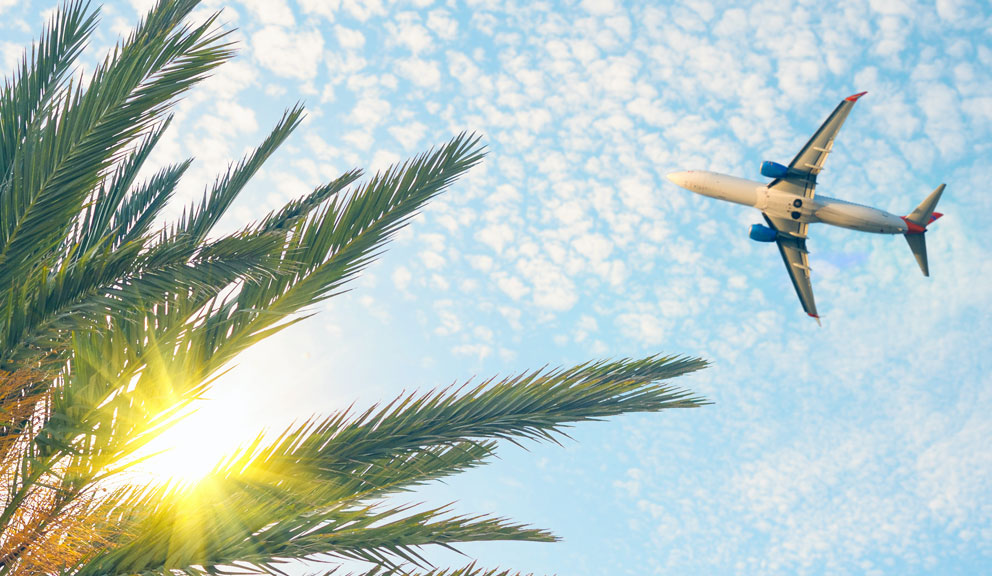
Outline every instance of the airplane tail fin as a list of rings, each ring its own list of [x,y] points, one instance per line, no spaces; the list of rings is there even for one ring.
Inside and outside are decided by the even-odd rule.
[[[905,237],[914,256],[924,276],[929,276],[929,272],[925,236],[928,225],[940,218],[943,214],[934,211],[945,187],[942,182],[913,212],[903,218],[907,225]]]

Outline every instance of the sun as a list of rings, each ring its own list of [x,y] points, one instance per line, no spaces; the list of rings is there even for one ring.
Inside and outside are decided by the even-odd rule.
[[[202,405],[194,406],[175,424],[145,446],[137,457],[144,458],[131,469],[131,473],[140,480],[161,483],[195,484],[240,447],[250,442],[258,431],[249,429],[240,418],[222,410],[211,409],[212,402],[203,402]]]

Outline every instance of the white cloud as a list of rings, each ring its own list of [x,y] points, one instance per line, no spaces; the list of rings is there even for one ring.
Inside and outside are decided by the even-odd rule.
[[[128,2],[136,12],[143,15],[147,13],[151,8],[155,6],[157,0],[128,0]],[[0,0],[0,7],[1,9],[4,3],[14,4],[18,0]]]
[[[937,13],[942,20],[953,22],[961,21],[970,15],[980,12],[971,0],[937,0],[936,5]]]
[[[431,270],[436,270],[441,268],[446,264],[446,260],[442,255],[437,252],[428,250],[420,253],[420,257],[426,269]]]
[[[458,22],[446,10],[434,10],[429,13],[427,21],[427,27],[443,40],[454,40],[458,32]]]
[[[408,124],[394,126],[389,129],[390,134],[400,143],[404,150],[409,151],[418,148],[424,137],[427,131],[427,126],[420,122],[416,121]]]
[[[927,117],[925,131],[945,158],[952,158],[962,154],[965,145],[964,126],[959,111],[961,107],[959,99],[952,89],[942,83],[929,83],[922,91],[920,98],[920,106]]]
[[[401,46],[408,50],[414,55],[432,51],[434,47],[434,40],[428,29],[420,24],[420,16],[414,13],[408,12],[397,15],[394,22],[387,23],[387,30],[389,34],[389,42]]]
[[[615,0],[583,0],[581,4],[583,8],[593,15],[601,16],[614,13],[618,10],[618,6]]]
[[[296,25],[292,10],[290,9],[285,0],[239,0],[260,23],[265,26],[274,25],[278,26],[291,27]]]
[[[403,161],[403,157],[397,153],[384,149],[380,149],[375,152],[369,166],[369,170],[373,172],[384,170],[396,165]],[[370,142],[374,139],[369,135],[367,142]]]
[[[463,89],[468,90],[470,94],[487,93],[491,91],[493,87],[491,80],[488,76],[484,75],[480,68],[476,65],[472,58],[467,55],[460,52],[450,51],[447,54],[449,74],[459,81],[462,85]]]
[[[502,273],[495,274],[497,287],[513,300],[519,300],[531,291],[519,278],[512,276],[508,276]]]
[[[517,264],[517,268],[533,288],[533,302],[536,307],[554,311],[563,311],[571,309],[579,299],[573,280],[558,267],[544,258],[537,257],[535,258],[522,260]]]
[[[2,58],[2,63],[4,71],[11,71],[18,67],[24,55],[24,47],[18,44],[9,42],[4,42],[0,44],[0,58]],[[0,5],[0,11],[4,7]]]
[[[666,334],[666,329],[660,320],[656,315],[645,312],[633,312],[623,314],[618,317],[618,326],[623,333],[628,337],[644,345],[651,346],[657,345],[663,342]]]
[[[463,324],[461,320],[454,312],[443,308],[438,310],[439,324],[434,333],[441,335],[451,335],[460,332],[463,328]]]
[[[488,272],[492,270],[494,261],[492,257],[484,255],[470,255],[467,259],[472,267],[483,272]]]
[[[398,75],[408,80],[417,86],[436,90],[440,87],[441,81],[441,75],[438,61],[432,60],[427,60],[415,57],[398,61],[396,65],[396,71]]]
[[[513,229],[509,226],[505,224],[497,224],[485,227],[476,234],[477,239],[493,249],[498,254],[502,254],[506,246],[510,244],[514,239],[515,235]]]
[[[305,13],[324,17],[332,21],[336,12],[341,8],[341,0],[297,0],[298,5],[302,8]]]
[[[590,334],[596,334],[599,330],[598,321],[592,316],[586,315],[582,315],[576,324],[576,328],[574,336],[574,341],[580,343],[586,340]]]
[[[816,11],[805,2],[665,3],[598,1],[518,4],[510,14],[500,2],[436,3],[414,14],[412,3],[300,1],[302,30],[323,18],[320,30],[333,34],[320,76],[300,80],[326,85],[327,96],[289,150],[309,158],[267,174],[264,207],[319,174],[336,174],[352,165],[379,166],[423,148],[428,135],[480,129],[490,150],[487,160],[426,209],[400,243],[404,258],[379,262],[392,287],[408,292],[397,300],[376,295],[375,303],[431,332],[428,346],[452,351],[451,363],[427,354],[421,365],[461,367],[656,352],[700,353],[717,363],[684,384],[718,401],[713,408],[640,420],[616,437],[607,433],[581,444],[605,458],[595,478],[624,513],[602,518],[611,534],[596,545],[607,551],[586,567],[565,564],[562,571],[644,568],[675,573],[885,573],[907,567],[934,573],[954,572],[953,553],[984,560],[991,548],[988,512],[976,504],[989,490],[988,399],[967,386],[980,350],[973,335],[987,332],[988,249],[978,241],[989,173],[981,155],[992,127],[988,74],[992,53],[976,31],[989,16],[982,3],[847,2]],[[757,178],[755,157],[788,161],[841,96],[864,89],[873,93],[851,115],[820,184],[822,193],[908,211],[941,179],[950,183],[941,208],[949,215],[928,236],[934,277],[921,279],[901,241],[817,228],[811,242],[817,299],[827,314],[823,329],[804,322],[778,255],[746,240],[744,224],[761,220],[757,213],[676,190],[663,177],[674,168],[709,168]],[[204,181],[246,146],[248,116],[228,118],[214,109],[215,102],[244,102],[220,87],[179,105],[190,125],[206,119],[206,126],[166,140],[171,157],[184,157],[182,142],[202,153]],[[227,81],[235,94],[288,85],[280,100],[298,91],[260,62],[242,58]],[[566,535],[566,556],[579,558],[591,545],[586,531]],[[927,407],[900,417],[891,409],[899,402]],[[259,18],[245,10],[243,30],[258,31]],[[918,373],[933,379],[928,396],[914,379]],[[378,40],[387,25],[396,26],[397,40]],[[398,309],[414,298],[427,312]],[[627,435],[643,439],[623,450]],[[612,545],[633,538],[646,545]]]
[[[409,288],[412,278],[412,274],[405,266],[400,266],[392,273],[392,279],[396,288],[402,292],[406,292]]]
[[[480,362],[492,354],[492,348],[489,346],[484,344],[464,344],[453,347],[452,352],[456,355],[471,356],[477,358]]]
[[[613,250],[613,243],[603,235],[599,234],[585,234],[573,241],[573,245],[577,251],[589,260],[600,261],[609,257]]]
[[[314,79],[323,53],[323,36],[318,29],[288,31],[278,26],[268,26],[252,35],[251,46],[254,57],[261,65],[276,75],[282,77],[309,81]]]
[[[353,50],[362,48],[365,44],[365,37],[361,31],[348,28],[339,25],[335,27],[335,32],[339,45],[346,50]]]
[[[914,9],[904,0],[869,0],[869,4],[872,10],[880,14],[889,15],[900,15],[907,16],[912,15]]]
[[[198,123],[198,127],[204,130],[212,137],[230,137],[241,134],[249,134],[257,131],[259,127],[254,110],[233,102],[218,102],[215,107],[216,113],[202,116]]]
[[[341,0],[341,7],[345,10],[353,17],[363,22],[374,16],[384,16],[386,13],[382,0]]]
[[[374,142],[374,138],[368,130],[362,129],[347,132],[342,138],[346,143],[353,147],[363,151],[369,150]],[[387,165],[391,163],[387,162],[384,164]]]
[[[371,129],[385,122],[391,111],[391,104],[387,100],[377,97],[363,97],[356,103],[349,116],[354,123]]]

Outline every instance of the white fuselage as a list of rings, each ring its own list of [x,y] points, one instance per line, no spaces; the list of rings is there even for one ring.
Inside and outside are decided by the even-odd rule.
[[[688,171],[668,174],[669,179],[683,188],[702,195],[757,208],[771,217],[807,223],[820,222],[848,229],[883,234],[902,234],[907,232],[908,226],[902,218],[882,210],[818,195],[808,199],[788,192],[771,189],[765,184],[736,177],[707,171]]]

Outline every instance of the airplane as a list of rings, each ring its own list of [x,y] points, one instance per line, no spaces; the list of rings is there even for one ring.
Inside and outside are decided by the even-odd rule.
[[[828,197],[815,195],[817,176],[824,170],[823,165],[833,146],[835,137],[858,99],[868,92],[863,92],[844,98],[787,167],[769,160],[761,163],[760,174],[773,180],[767,184],[713,172],[695,170],[669,173],[667,178],[680,187],[702,195],[756,208],[761,211],[767,225],[755,224],[750,227],[749,238],[761,242],[776,242],[803,309],[808,315],[820,321],[813,295],[806,238],[809,224],[818,222],[858,231],[882,234],[903,234],[924,276],[929,276],[925,236],[928,226],[944,215],[934,210],[945,188],[943,182],[914,210],[906,216],[898,216],[882,210]]]

